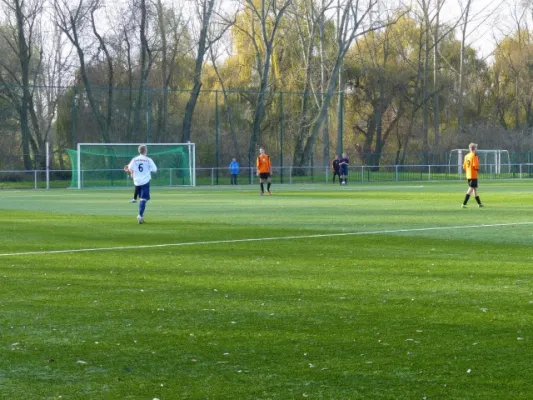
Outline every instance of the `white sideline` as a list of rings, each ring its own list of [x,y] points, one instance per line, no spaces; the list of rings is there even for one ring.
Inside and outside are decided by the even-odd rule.
[[[533,221],[528,222],[524,222],[491,224],[465,225],[405,229],[372,231],[318,234],[295,236],[267,237],[261,238],[233,239],[210,241],[190,242],[161,244],[145,245],[107,247],[60,250],[38,251],[11,253],[0,253],[0,257],[57,254],[66,254],[84,252],[113,251],[155,248],[202,245],[224,244],[267,241],[305,239],[334,237],[347,236],[370,235],[404,233],[443,230],[449,230],[471,228],[483,228],[502,227],[522,225],[533,225]]]

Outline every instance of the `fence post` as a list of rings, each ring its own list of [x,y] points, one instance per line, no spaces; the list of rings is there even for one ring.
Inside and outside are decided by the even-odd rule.
[[[213,187],[214,183],[214,168],[211,168],[211,184]]]
[[[292,184],[292,164],[289,168],[289,184]]]
[[[283,92],[280,92],[280,110],[279,108],[280,114],[280,182],[282,185],[283,181],[283,140],[284,128],[283,124],[284,122],[283,105]]]
[[[344,92],[340,89],[338,98],[337,121],[337,154],[341,155],[343,152],[343,124],[344,102]],[[339,88],[343,88],[342,79],[342,74],[340,74],[338,80],[339,78]]]
[[[78,87],[74,86],[73,90],[72,111],[71,109],[72,115],[72,144],[73,148],[76,148],[77,144],[77,135],[76,131],[77,127],[76,128],[77,116],[77,112],[76,105],[77,107]]]
[[[219,118],[218,97],[218,90],[216,90],[215,93],[215,148],[216,146],[215,151],[216,173],[216,183],[218,186],[219,182]]]
[[[50,156],[50,150],[49,152],[50,145],[48,141],[46,141],[46,162],[45,160],[46,168],[46,189],[50,189],[50,160],[49,162]]]
[[[145,92],[145,102],[146,100],[145,108],[146,130],[146,143],[150,143],[151,141],[151,115],[150,110],[151,104],[150,93],[150,89],[146,87]]]
[[[428,181],[432,180],[431,179],[431,165],[428,165]]]

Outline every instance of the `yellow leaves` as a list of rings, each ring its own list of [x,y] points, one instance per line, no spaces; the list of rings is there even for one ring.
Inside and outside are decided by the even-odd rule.
[[[525,30],[520,30],[514,34],[516,35],[506,37],[499,43],[495,53],[495,66],[503,71],[509,70],[516,72],[524,68],[529,69],[533,58],[533,38],[530,32]]]

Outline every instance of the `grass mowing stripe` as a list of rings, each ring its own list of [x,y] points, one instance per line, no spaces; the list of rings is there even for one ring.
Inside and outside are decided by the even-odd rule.
[[[409,400],[413,399],[464,400],[532,399],[533,385],[531,378],[533,303],[531,259],[533,196],[531,183],[483,183],[482,199],[488,206],[479,211],[474,203],[467,212],[459,207],[466,188],[463,184],[424,184],[424,189],[375,184],[351,192],[337,185],[279,186],[273,197],[259,197],[256,189],[212,188],[184,190],[156,189],[149,210],[149,224],[135,224],[136,207],[129,204],[131,190],[83,191],[84,197],[65,191],[65,196],[13,198],[0,193],[0,253],[40,252],[33,256],[0,257],[0,321],[2,341],[0,363],[0,399],[20,400],[47,399],[106,400],[147,399],[236,399],[241,400],[336,399]],[[139,249],[139,245],[154,247],[168,242],[177,247]],[[93,247],[90,252],[48,253]],[[98,251],[126,245],[130,251]]]
[[[386,230],[336,233],[305,235],[256,238],[233,239],[210,241],[187,242],[145,245],[123,246],[77,249],[26,252],[10,253],[6,253],[0,254],[0,257],[15,256],[37,255],[56,254],[66,254],[84,252],[113,251],[139,249],[173,247],[182,246],[205,245],[254,242],[284,240],[306,239],[350,236],[367,235],[375,235],[416,232],[428,231],[466,229],[485,228],[502,227],[522,225],[531,225],[533,222],[525,222],[505,223],[449,226],[431,227],[406,229]]]

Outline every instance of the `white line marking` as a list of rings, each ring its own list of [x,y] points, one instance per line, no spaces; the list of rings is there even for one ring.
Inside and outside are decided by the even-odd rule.
[[[61,197],[63,198],[69,196],[75,196],[73,197],[81,196],[79,197],[87,196],[90,194],[88,193],[78,193],[70,194],[66,195],[65,193],[60,193],[62,194],[31,194],[17,195],[13,195],[9,194],[5,195],[4,194],[0,195],[0,199],[10,199],[25,198],[46,197],[52,198],[53,197]]]
[[[480,228],[504,227],[522,225],[533,225],[533,221],[529,222],[522,222],[494,224],[465,225],[459,226],[448,226],[390,230],[370,231],[356,232],[334,233],[294,236],[269,237],[259,238],[233,239],[210,241],[190,242],[146,245],[124,246],[93,248],[41,251],[36,251],[13,253],[6,253],[0,254],[0,257],[15,256],[37,255],[58,254],[64,254],[86,252],[133,250],[142,249],[171,247],[201,245],[205,245],[254,242],[267,241],[304,239],[321,238],[347,236],[372,235],[416,232],[446,230]]]

